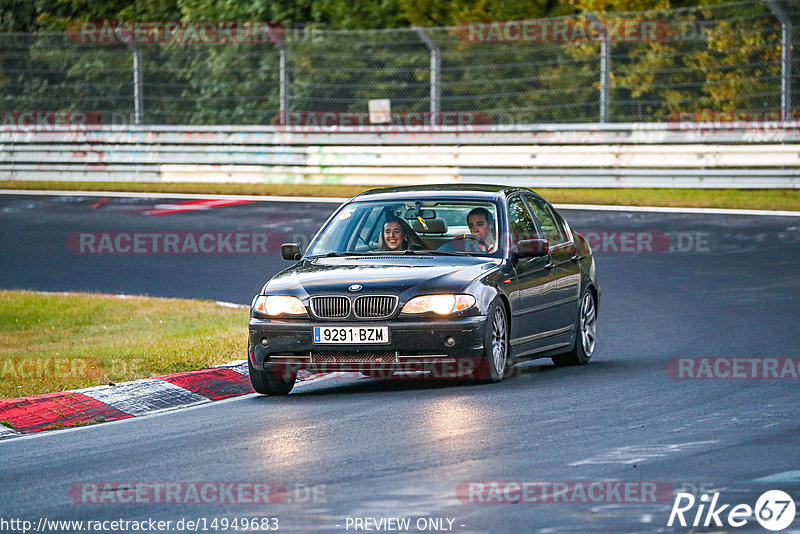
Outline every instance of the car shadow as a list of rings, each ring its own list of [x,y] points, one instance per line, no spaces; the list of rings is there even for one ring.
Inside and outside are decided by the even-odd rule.
[[[309,382],[308,386],[293,391],[289,396],[312,396],[363,393],[397,392],[434,389],[450,389],[460,387],[470,387],[479,386],[476,382],[465,379],[454,378],[446,379],[441,378],[407,377],[344,379],[339,379],[334,377]]]
[[[306,386],[293,390],[289,395],[295,397],[307,397],[331,395],[356,394],[452,389],[456,388],[511,387],[515,385],[526,386],[525,380],[533,378],[538,375],[551,373],[569,375],[590,371],[592,367],[606,368],[614,362],[594,362],[588,366],[558,367],[547,360],[520,363],[508,372],[499,384],[486,384],[465,378],[428,378],[424,375],[396,376],[389,378],[354,378],[353,373],[341,378],[335,376],[309,381]]]

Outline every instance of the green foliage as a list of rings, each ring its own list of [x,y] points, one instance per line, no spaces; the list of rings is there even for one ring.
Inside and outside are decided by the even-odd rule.
[[[774,111],[780,108],[780,24],[764,3],[756,0],[727,4],[706,0],[697,8],[688,0],[526,0],[492,1],[364,0],[257,0],[245,3],[234,0],[142,0],[134,2],[75,0],[7,0],[0,9],[0,30],[35,31],[32,35],[0,35],[0,98],[4,110],[90,110],[102,112],[107,123],[130,123],[133,110],[133,47],[125,45],[79,45],[64,34],[40,33],[44,30],[64,30],[77,20],[201,21],[279,21],[289,30],[286,39],[289,110],[304,112],[366,112],[369,98],[390,98],[393,112],[424,111],[430,107],[430,50],[411,26],[424,26],[441,51],[441,110],[488,114],[493,123],[593,122],[598,120],[600,89],[600,44],[597,40],[567,41],[540,39],[525,41],[470,40],[467,30],[453,28],[472,21],[534,20],[560,15],[559,22],[587,26],[586,10],[607,21],[655,20],[673,32],[662,40],[615,40],[610,43],[610,121],[665,121],[676,112],[712,110]],[[279,111],[279,47],[271,43],[201,44],[152,43],[139,45],[145,124],[275,124]],[[794,20],[800,19],[798,5],[779,0]],[[795,73],[800,72],[800,55],[795,54]],[[798,38],[800,23],[794,23],[794,39]],[[631,13],[607,13],[613,10],[639,10]]]

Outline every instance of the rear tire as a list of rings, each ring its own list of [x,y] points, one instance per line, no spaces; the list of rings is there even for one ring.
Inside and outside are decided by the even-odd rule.
[[[471,372],[471,376],[480,383],[497,383],[502,379],[508,366],[508,322],[504,305],[499,298],[493,301],[489,308],[488,317],[489,317],[484,340],[484,354],[477,368]]]
[[[594,296],[591,290],[587,289],[583,294],[575,323],[576,329],[575,342],[572,350],[568,353],[552,357],[553,363],[557,366],[565,366],[584,365],[588,363],[594,351],[596,336],[596,304]]]
[[[258,393],[271,396],[277,396],[286,395],[291,391],[295,384],[297,376],[296,372],[291,372],[287,370],[283,373],[276,373],[271,370],[259,370],[254,368],[248,358],[249,376],[254,390]]]

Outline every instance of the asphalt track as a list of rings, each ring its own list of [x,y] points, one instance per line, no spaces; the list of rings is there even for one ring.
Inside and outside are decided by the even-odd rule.
[[[720,492],[719,502],[754,505],[761,492],[778,488],[800,499],[800,428],[797,379],[674,379],[666,372],[669,359],[684,357],[799,357],[800,297],[800,218],[570,211],[564,213],[578,232],[666,232],[672,251],[629,253],[597,250],[598,275],[603,288],[599,311],[599,345],[589,366],[557,369],[544,360],[524,365],[498,385],[481,386],[425,380],[326,379],[301,385],[286,399],[251,395],[187,410],[0,442],[0,519],[138,520],[220,519],[278,517],[281,530],[347,532],[348,518],[412,517],[412,532],[417,518],[450,518],[453,532],[617,532],[764,531],[753,518],[742,528],[710,529],[666,526],[673,502],[585,502],[573,495],[569,503],[464,503],[456,491],[466,481],[649,481],[668,485],[675,491]],[[277,232],[290,237],[310,236],[333,209],[331,205],[256,203],[168,215],[144,215],[154,201],[114,199],[98,205],[98,198],[0,196],[0,287],[60,291],[103,291],[248,302],[266,279],[285,264],[277,254],[75,254],[65,246],[75,232]],[[276,482],[290,489],[288,501],[277,504],[79,504],[70,500],[69,490],[76,483],[198,482]],[[316,487],[316,498],[306,498],[305,488]],[[786,532],[800,531],[798,520]],[[693,521],[697,505],[685,517]]]

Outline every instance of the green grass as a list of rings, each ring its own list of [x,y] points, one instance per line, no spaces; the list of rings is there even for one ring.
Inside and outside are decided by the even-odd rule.
[[[800,211],[800,190],[792,189],[654,189],[632,188],[534,188],[553,203],[599,204],[650,206],[702,207]],[[161,183],[22,181],[0,181],[0,189],[65,190],[181,193],[216,194],[238,194],[271,196],[350,197],[373,187],[348,185],[276,184],[216,184],[194,183]]]
[[[12,398],[134,380],[163,374],[194,370],[246,358],[248,310],[219,307],[214,302],[142,297],[120,298],[89,294],[47,295],[24,291],[0,291],[0,398]]]

